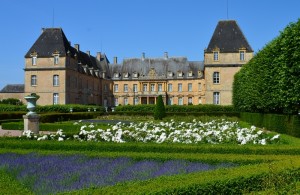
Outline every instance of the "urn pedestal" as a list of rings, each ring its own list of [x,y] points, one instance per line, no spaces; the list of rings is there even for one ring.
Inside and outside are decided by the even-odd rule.
[[[35,112],[34,113],[36,106],[36,102],[38,99],[40,97],[32,94],[28,96],[26,96],[24,97],[27,102],[27,109],[30,111],[25,115],[23,115],[24,123],[24,130],[31,130],[33,133],[38,134],[39,134],[39,120],[40,116]]]

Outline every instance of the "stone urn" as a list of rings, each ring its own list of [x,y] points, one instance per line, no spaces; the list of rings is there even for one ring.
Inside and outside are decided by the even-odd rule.
[[[39,98],[39,96],[35,94],[31,94],[29,95],[24,97],[27,102],[27,109],[30,111],[25,115],[36,115],[36,111],[35,113],[34,111],[36,107],[36,102]]]

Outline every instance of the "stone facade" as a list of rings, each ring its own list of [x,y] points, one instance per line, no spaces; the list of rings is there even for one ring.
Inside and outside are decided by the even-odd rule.
[[[25,94],[36,93],[40,96],[38,104],[42,105],[61,104],[92,104],[103,105],[109,107],[120,105],[155,104],[157,96],[161,94],[166,105],[182,105],[215,104],[228,105],[232,104],[232,85],[235,73],[239,71],[243,64],[247,63],[253,56],[253,51],[235,20],[229,20],[219,22],[210,41],[208,46],[204,52],[204,61],[190,61],[185,57],[169,57],[166,51],[162,57],[150,58],[145,56],[144,52],[140,58],[133,58],[125,59],[119,65],[116,56],[111,64],[110,64],[105,55],[98,52],[96,57],[92,56],[89,51],[85,52],[81,52],[78,44],[71,46],[69,42],[60,28],[54,28],[44,29],[41,35],[29,50],[25,56]]]

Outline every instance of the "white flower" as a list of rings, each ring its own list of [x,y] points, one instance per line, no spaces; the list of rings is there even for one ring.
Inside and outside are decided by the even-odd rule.
[[[273,141],[271,140],[279,139],[280,135],[278,134],[274,136],[269,140]]]
[[[60,138],[59,136],[58,141],[63,141],[64,140],[61,136]]]

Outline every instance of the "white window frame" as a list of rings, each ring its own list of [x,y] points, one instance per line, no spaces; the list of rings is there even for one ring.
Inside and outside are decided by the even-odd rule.
[[[119,73],[114,73],[114,78],[119,78]]]
[[[59,86],[59,75],[53,75],[53,86]]]
[[[124,84],[124,92],[128,92],[128,84]]]
[[[160,82],[158,85],[158,91],[161,92],[162,92],[162,84]]]
[[[172,92],[173,91],[172,86],[172,84],[168,84],[168,92]]]
[[[118,88],[118,84],[114,84],[114,92],[118,92],[119,91]]]
[[[214,51],[213,54],[213,60],[215,61],[219,61],[219,52],[218,51]]]
[[[126,96],[124,99],[124,105],[128,105],[128,98]]]
[[[178,105],[183,105],[183,97],[178,97]]]
[[[241,51],[239,52],[240,54],[240,61],[245,61],[245,51]]]
[[[213,92],[213,104],[219,105],[220,103],[220,92]]]
[[[37,56],[33,56],[32,59],[32,65],[37,65]]]
[[[188,91],[191,92],[192,92],[192,83],[188,83]]]
[[[114,100],[115,104],[115,106],[118,106],[119,105],[119,101],[118,98],[115,98],[115,102]]]
[[[198,91],[202,91],[202,84],[200,83],[198,83]]]
[[[53,93],[53,103],[54,105],[59,104],[59,94],[57,93]]]
[[[37,86],[37,75],[31,75],[31,86]]]
[[[220,72],[213,72],[213,84],[220,84]]]
[[[188,105],[194,104],[193,103],[193,98],[192,97],[188,97]]]
[[[133,92],[138,92],[137,85],[138,84],[133,84]]]
[[[182,92],[182,83],[178,83],[178,92]]]
[[[59,56],[58,55],[54,55],[54,65],[58,65],[59,63]]]
[[[139,98],[138,97],[134,97],[134,105],[137,105],[139,102]]]
[[[168,105],[173,105],[173,97],[169,97],[168,100]]]
[[[143,84],[143,91],[146,92],[148,91],[148,87],[147,84]]]
[[[189,71],[188,76],[191,77],[193,76],[193,72],[191,71]]]
[[[153,92],[155,91],[155,84],[150,84],[150,91]]]

